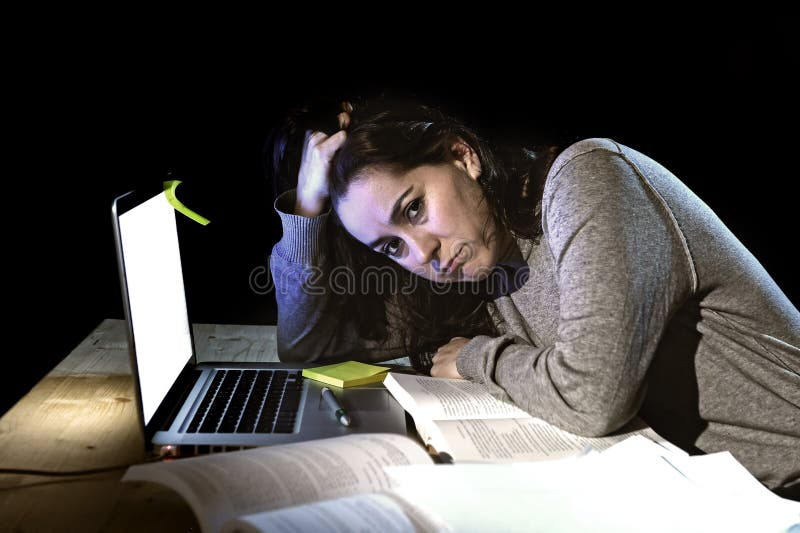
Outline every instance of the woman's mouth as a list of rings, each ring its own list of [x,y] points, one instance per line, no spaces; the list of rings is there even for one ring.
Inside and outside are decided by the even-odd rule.
[[[445,274],[450,275],[456,272],[464,263],[464,259],[461,255],[464,249],[463,246],[458,249],[457,253],[453,256],[441,272]]]

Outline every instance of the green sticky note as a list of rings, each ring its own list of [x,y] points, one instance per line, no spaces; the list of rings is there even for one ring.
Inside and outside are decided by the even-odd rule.
[[[317,367],[302,370],[302,376],[328,384],[340,387],[347,387],[372,383],[382,382],[389,368],[380,366],[367,364],[355,361],[346,361],[348,362],[338,363]]]
[[[176,210],[193,220],[205,226],[210,222],[208,219],[198,214],[187,207],[177,199],[175,191],[177,187],[182,181],[179,180],[164,181],[164,191],[169,204]]]

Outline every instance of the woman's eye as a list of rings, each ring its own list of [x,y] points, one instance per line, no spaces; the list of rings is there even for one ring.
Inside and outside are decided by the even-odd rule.
[[[408,204],[406,211],[406,215],[409,220],[413,220],[417,218],[421,212],[422,206],[422,202],[421,198],[417,198]]]
[[[400,247],[400,239],[395,238],[387,242],[384,246],[382,250],[384,254],[391,256],[397,255],[399,251]]]

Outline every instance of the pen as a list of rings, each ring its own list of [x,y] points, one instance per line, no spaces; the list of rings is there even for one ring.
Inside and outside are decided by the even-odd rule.
[[[323,387],[321,391],[322,397],[331,409],[334,410],[336,418],[344,426],[350,426],[350,420],[349,416],[339,403],[331,390],[327,387]]]
[[[454,464],[454,461],[451,455],[446,452],[439,452],[438,454],[439,460],[440,460],[442,464]]]

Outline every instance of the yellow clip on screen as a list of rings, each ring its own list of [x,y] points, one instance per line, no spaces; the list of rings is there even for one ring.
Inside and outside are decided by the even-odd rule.
[[[182,182],[179,180],[164,181],[164,191],[170,205],[176,210],[193,220],[204,226],[210,223],[210,220],[189,209],[178,200],[175,193],[176,188]]]

